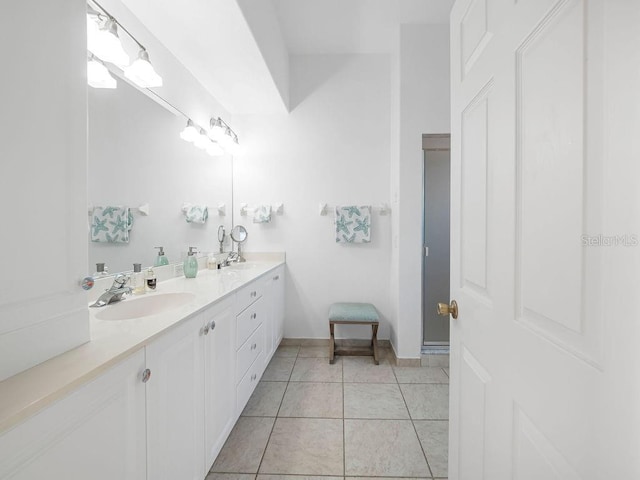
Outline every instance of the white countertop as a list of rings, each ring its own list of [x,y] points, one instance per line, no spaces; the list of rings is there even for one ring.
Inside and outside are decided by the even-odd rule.
[[[142,348],[167,330],[216,302],[228,296],[246,284],[284,263],[284,254],[270,254],[265,256],[247,256],[251,266],[237,268],[233,266],[220,270],[200,270],[196,279],[174,278],[158,283],[156,292],[147,293],[139,298],[165,293],[188,292],[194,294],[194,298],[184,305],[165,312],[140,318],[123,320],[96,320],[95,315],[102,309],[90,308],[91,341],[12,377],[0,382],[0,432],[7,430],[69,393],[81,385],[95,378],[126,357]],[[123,301],[135,301],[136,297],[132,297]]]

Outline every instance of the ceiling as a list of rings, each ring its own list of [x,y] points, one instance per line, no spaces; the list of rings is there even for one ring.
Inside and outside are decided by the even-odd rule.
[[[281,26],[284,40],[290,54],[310,54],[391,53],[396,44],[399,24],[447,24],[454,0],[272,0]]]
[[[146,27],[200,82],[231,114],[287,112],[289,107],[289,54],[307,54],[392,53],[397,46],[400,24],[447,24],[453,0],[180,0],[120,0]]]

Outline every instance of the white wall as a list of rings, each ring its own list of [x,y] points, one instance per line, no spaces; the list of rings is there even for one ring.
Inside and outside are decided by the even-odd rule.
[[[389,201],[390,137],[390,73],[389,57],[385,55],[315,55],[290,57],[291,113],[287,115],[234,117],[245,147],[245,153],[234,159],[234,179],[235,223],[243,223],[249,231],[246,251],[286,251],[288,273],[285,336],[292,338],[328,338],[327,312],[331,303],[339,301],[371,302],[377,307],[382,317],[379,338],[389,338],[389,322],[391,315],[389,280],[391,247],[390,218],[374,213],[371,244],[345,246],[336,244],[333,215],[318,216],[318,204],[378,204]],[[239,217],[239,204],[271,204],[284,202],[284,215],[276,217],[271,224],[253,224],[250,217]],[[338,336],[365,337],[370,333],[364,329],[348,330],[344,328],[336,332]]]
[[[419,358],[422,340],[421,293],[422,277],[421,273],[422,253],[422,134],[435,133],[446,133],[450,132],[449,79],[449,30],[447,25],[401,25],[398,58],[397,63],[393,63],[398,70],[391,75],[397,75],[399,80],[398,110],[399,120],[399,150],[392,155],[392,179],[397,178],[392,185],[391,197],[398,200],[397,210],[392,233],[394,239],[393,268],[397,268],[397,276],[393,273],[392,278],[397,278],[397,284],[392,284],[398,327],[393,343],[396,353],[401,358]]]

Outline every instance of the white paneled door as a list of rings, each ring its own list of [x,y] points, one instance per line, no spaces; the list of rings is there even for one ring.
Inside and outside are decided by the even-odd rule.
[[[457,0],[451,15],[452,89],[451,298],[457,300],[460,315],[451,321],[450,480],[640,479],[640,372],[638,368],[640,268],[640,171],[640,1],[629,0]]]

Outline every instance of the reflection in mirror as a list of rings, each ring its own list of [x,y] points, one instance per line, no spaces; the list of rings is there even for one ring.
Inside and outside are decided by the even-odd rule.
[[[132,223],[127,242],[112,243],[105,237],[99,242],[91,241],[93,229],[89,232],[89,273],[96,272],[96,263],[104,262],[111,273],[132,269],[133,263],[141,263],[146,267],[154,264],[157,252],[153,247],[162,246],[170,264],[182,262],[189,245],[197,245],[202,253],[217,252],[219,248],[217,232],[219,225],[231,229],[231,216],[218,216],[218,204],[225,204],[227,212],[232,211],[231,156],[211,157],[204,151],[181,139],[179,135],[185,124],[185,118],[172,112],[126,82],[120,80],[116,90],[88,88],[89,120],[88,165],[88,204],[93,207],[124,206],[131,208]],[[182,208],[185,203],[208,207],[208,217],[205,223],[196,223],[204,216],[198,215],[196,221],[188,223]],[[145,204],[149,204],[149,213],[146,217],[137,208]],[[89,227],[94,219],[89,215]]]

